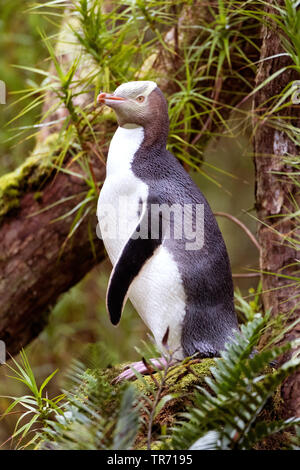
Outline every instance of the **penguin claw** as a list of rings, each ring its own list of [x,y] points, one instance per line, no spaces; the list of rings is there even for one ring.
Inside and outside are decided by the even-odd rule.
[[[153,373],[164,368],[166,364],[166,359],[162,357],[161,358],[151,359],[149,361],[148,366],[142,361],[135,362],[127,366],[122,373],[118,375],[114,380],[113,378],[112,384],[119,383],[126,380],[137,379],[135,371],[143,375],[149,374],[149,367],[150,369],[154,368]]]

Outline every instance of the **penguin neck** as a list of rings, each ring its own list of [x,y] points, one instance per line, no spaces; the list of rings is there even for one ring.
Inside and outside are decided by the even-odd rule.
[[[139,149],[144,139],[144,128],[141,126],[129,127],[123,127],[119,126],[116,131],[111,141],[108,154],[106,169],[107,175],[118,174],[125,174],[130,168],[135,154]]]
[[[160,125],[156,123],[153,125],[144,127],[144,139],[141,145],[142,148],[148,151],[161,149],[165,149],[167,144],[167,140],[169,128],[168,123]]]
[[[143,127],[143,126],[128,124],[118,127],[112,139],[109,150],[107,162],[107,174],[118,173],[123,172],[131,168],[133,160],[137,160],[143,165],[150,161],[154,155],[158,157],[162,152],[166,150],[166,146],[169,127],[168,119],[163,122],[160,118]]]
[[[126,124],[118,128],[125,129],[131,132],[127,135],[134,138],[140,139],[140,130],[143,129],[143,140],[140,145],[143,148],[148,150],[161,148],[165,148],[167,144],[167,140],[169,129],[169,121],[163,122],[160,120],[156,120],[151,123],[144,126],[133,124]]]
[[[144,136],[139,148],[136,152],[132,161],[132,171],[142,179],[144,174],[147,174],[150,168],[153,175],[161,168],[162,163],[166,150],[168,131],[162,126],[160,129],[151,127],[147,127],[143,128]]]

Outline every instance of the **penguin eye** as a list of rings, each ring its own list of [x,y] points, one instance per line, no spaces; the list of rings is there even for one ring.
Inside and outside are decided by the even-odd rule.
[[[145,98],[144,96],[138,96],[136,99],[137,101],[141,103],[144,102]]]

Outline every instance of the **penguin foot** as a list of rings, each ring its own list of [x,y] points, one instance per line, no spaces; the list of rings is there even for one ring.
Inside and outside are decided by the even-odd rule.
[[[166,358],[160,357],[162,358],[153,358],[148,361],[148,368],[144,361],[138,361],[126,366],[125,370],[114,379],[113,378],[112,384],[118,383],[126,380],[130,380],[136,377],[134,370],[143,375],[149,374],[151,370],[154,374],[157,370],[162,370],[166,366],[167,362]]]

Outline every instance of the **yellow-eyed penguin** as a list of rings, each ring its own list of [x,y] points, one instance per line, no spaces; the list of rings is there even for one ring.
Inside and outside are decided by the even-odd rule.
[[[125,302],[128,298],[152,333],[159,349],[164,352],[162,341],[168,327],[168,345],[176,361],[198,353],[199,357],[217,357],[238,327],[233,301],[233,285],[229,259],[221,233],[206,199],[179,162],[166,148],[169,126],[167,102],[158,86],[153,81],[136,81],[122,84],[113,94],[99,93],[98,102],[111,107],[116,113],[119,126],[111,141],[108,154],[106,178],[99,197],[97,212],[102,238],[113,267],[107,292],[107,307],[112,323],[118,325]],[[146,372],[143,362],[132,365],[141,372]],[[120,379],[132,377],[131,371],[124,371]],[[153,361],[153,365],[160,366],[162,361]]]

